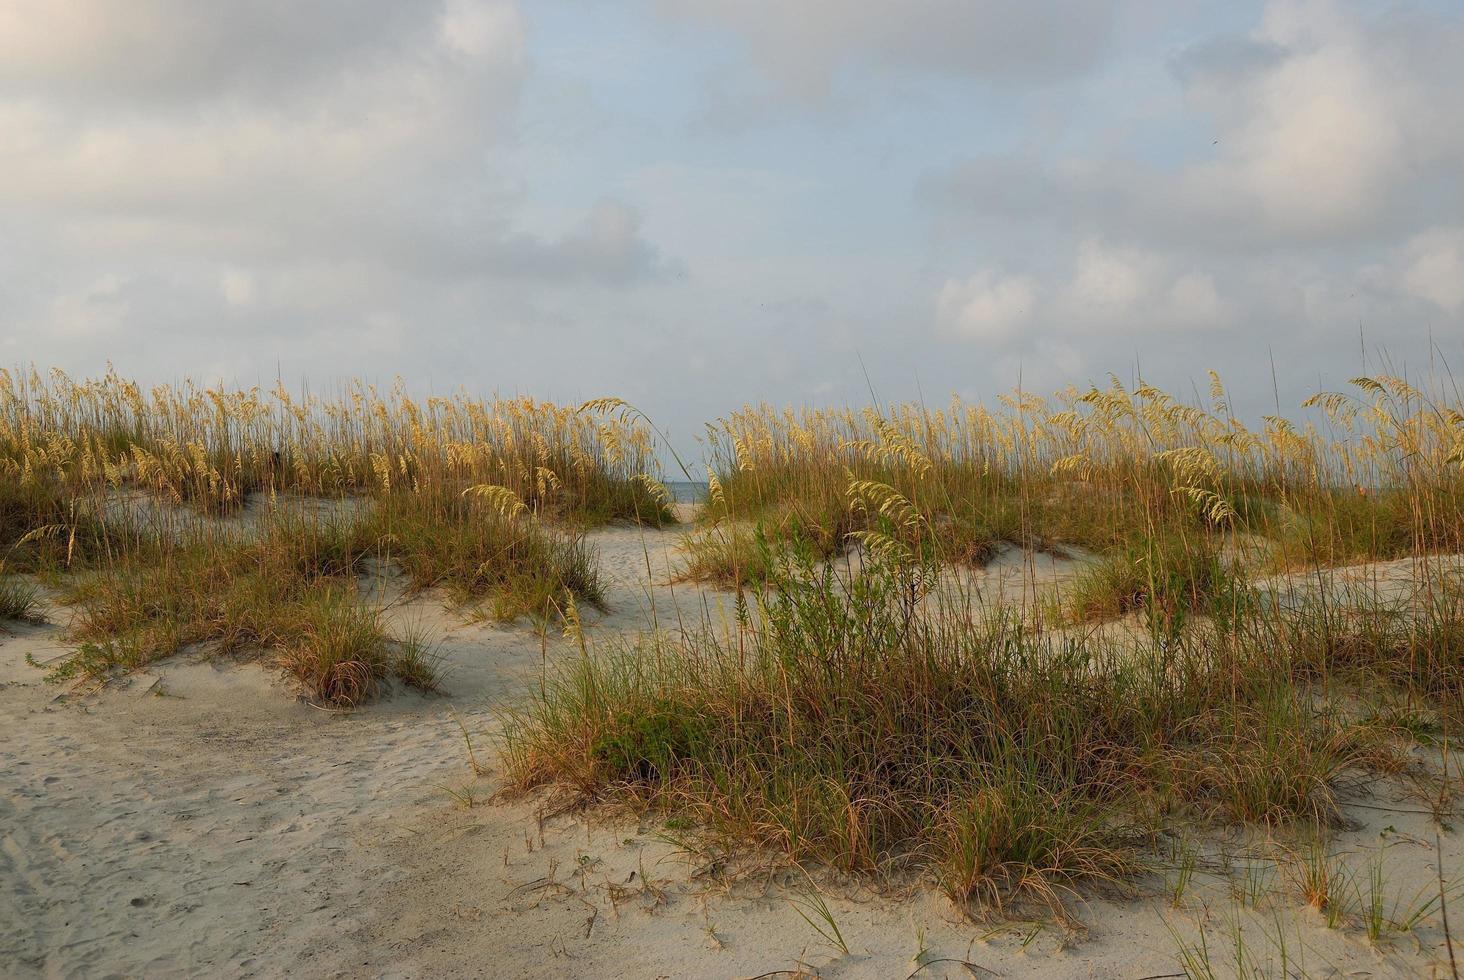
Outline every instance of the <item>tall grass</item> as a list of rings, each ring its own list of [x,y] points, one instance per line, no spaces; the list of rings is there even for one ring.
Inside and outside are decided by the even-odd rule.
[[[838,572],[806,550],[778,564],[749,614],[730,635],[714,630],[614,647],[575,661],[508,721],[506,751],[511,775],[521,788],[557,782],[586,797],[613,796],[692,815],[716,834],[778,851],[794,862],[818,861],[865,873],[907,866],[926,869],[953,897],[991,907],[1014,897],[1036,896],[1060,909],[1065,892],[1081,882],[1119,878],[1137,869],[1139,844],[1163,816],[1182,811],[1194,819],[1325,822],[1333,815],[1336,778],[1368,757],[1366,732],[1317,707],[1276,654],[1215,630],[1186,632],[1175,642],[1110,642],[1090,635],[1040,635],[1010,613],[974,620],[965,604],[929,590],[934,570],[881,556],[856,573]]]
[[[1460,595],[1424,556],[1464,551],[1464,416],[1454,403],[1391,377],[1357,379],[1357,395],[1320,395],[1302,407],[1317,415],[1305,426],[1274,416],[1254,430],[1235,416],[1217,379],[1207,408],[1184,405],[1150,386],[1071,390],[1050,401],[1019,393],[996,412],[970,406],[800,413],[750,408],[710,427],[709,525],[688,538],[686,575],[746,587],[735,625],[611,644],[559,670],[507,721],[505,753],[516,786],[555,785],[584,800],[615,800],[691,817],[714,837],[869,874],[905,867],[933,878],[957,901],[988,909],[1030,895],[1058,909],[1073,888],[1134,875],[1150,842],[1175,822],[1257,823],[1324,834],[1357,774],[1395,772],[1406,762],[1374,707],[1380,692],[1458,712]],[[951,566],[979,565],[1006,547],[1096,553],[1050,603],[1031,611],[993,606]],[[1401,604],[1357,603],[1327,570],[1340,563],[1414,557],[1416,593]],[[1129,617],[1139,628],[1095,629],[1091,623]],[[859,561],[827,560],[856,547]]]
[[[458,603],[490,602],[495,616],[552,616],[572,602],[603,604],[596,557],[583,541],[584,528],[616,519],[655,524],[672,521],[649,428],[602,403],[570,408],[526,399],[483,401],[463,395],[415,401],[399,385],[388,392],[351,382],[335,398],[192,385],[142,387],[114,375],[77,382],[60,373],[0,371],[0,553],[12,571],[50,574],[77,611],[72,632],[81,647],[57,677],[132,669],[191,646],[226,653],[267,651],[320,699],[343,704],[369,696],[391,671],[431,686],[430,664],[419,656],[404,662],[355,588],[368,559],[396,563],[418,589],[441,587]]]
[[[1258,429],[1237,418],[1217,377],[1207,407],[1187,405],[1148,385],[1066,390],[1050,399],[1018,392],[994,410],[954,402],[945,410],[905,404],[860,412],[745,409],[707,428],[712,451],[710,517],[732,526],[701,538],[691,571],[697,577],[735,580],[747,548],[736,522],[755,522],[772,541],[806,538],[828,554],[845,545],[850,532],[879,530],[879,511],[850,509],[850,493],[861,483],[887,486],[925,519],[925,527],[945,559],[981,564],[1003,543],[1042,548],[1072,546],[1101,551],[1131,550],[1154,536],[1242,533],[1264,539],[1272,564],[1289,567],[1460,550],[1464,534],[1464,426],[1456,394],[1429,394],[1396,377],[1356,378],[1355,394],[1325,393],[1303,404],[1311,419],[1303,425],[1272,415]]]
[[[238,510],[252,493],[330,496],[433,488],[449,492],[483,484],[507,487],[535,513],[590,522],[624,519],[657,523],[669,515],[644,476],[655,472],[654,445],[647,428],[606,412],[520,399],[479,400],[464,395],[415,401],[399,386],[386,392],[352,381],[334,398],[292,395],[281,383],[270,391],[193,385],[142,387],[113,375],[77,382],[60,373],[0,371],[0,474],[24,487],[59,485],[71,495],[132,486],[212,514]]]
[[[359,537],[377,543],[379,552],[407,572],[417,589],[441,587],[460,604],[490,598],[499,618],[510,619],[525,612],[552,617],[568,596],[576,601],[603,608],[604,602],[597,557],[579,530],[551,531],[521,509],[501,509],[478,494],[422,492],[384,496],[356,528]]]
[[[4,577],[4,567],[0,564],[0,622],[7,620],[25,620],[37,618],[39,606],[39,594],[35,586],[27,582]]]
[[[712,425],[707,522],[688,537],[685,575],[741,587],[734,623],[590,643],[507,719],[505,753],[512,782],[678,814],[725,841],[859,873],[921,873],[973,910],[1033,898],[1061,911],[1074,888],[1138,875],[1154,842],[1173,824],[1249,823],[1324,835],[1354,776],[1410,766],[1396,740],[1458,723],[1464,703],[1464,595],[1442,556],[1464,552],[1464,416],[1455,397],[1382,376],[1307,401],[1300,424],[1277,415],[1252,426],[1236,416],[1217,378],[1202,408],[1145,385],[1008,396],[997,410],[965,405],[796,413],[753,407]],[[432,687],[432,658],[418,636],[391,637],[358,586],[363,573],[385,561],[461,603],[489,603],[497,616],[552,615],[605,600],[585,529],[607,520],[670,521],[649,427],[613,399],[569,409],[530,401],[425,400],[354,384],[332,399],[188,386],[143,391],[114,376],[86,382],[0,372],[0,541],[15,570],[54,576],[74,615],[79,652],[59,673],[109,674],[190,648],[270,656],[324,703],[359,704],[390,679]],[[1080,556],[1076,577],[1049,601],[1018,609],[991,604],[967,573],[1010,548]],[[1335,566],[1394,558],[1414,558],[1404,591],[1349,592]],[[166,503],[167,522],[139,516],[131,497]],[[321,495],[334,502],[322,512],[290,504]]]

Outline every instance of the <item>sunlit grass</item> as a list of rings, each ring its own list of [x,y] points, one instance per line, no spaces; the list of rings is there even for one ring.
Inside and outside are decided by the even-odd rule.
[[[686,538],[684,576],[745,589],[736,623],[628,643],[614,640],[557,671],[508,721],[505,754],[518,787],[553,784],[583,799],[614,799],[676,815],[725,843],[871,875],[914,868],[974,911],[1033,897],[1060,911],[1084,887],[1142,879],[1151,843],[1170,825],[1260,824],[1280,833],[1327,833],[1358,774],[1388,775],[1408,764],[1397,742],[1409,729],[1377,721],[1377,693],[1457,713],[1460,639],[1457,591],[1425,574],[1406,609],[1365,603],[1324,586],[1329,565],[1464,551],[1464,414],[1395,378],[1358,379],[1358,396],[1323,395],[1304,406],[1322,417],[1304,428],[1278,417],[1253,430],[1233,415],[1217,380],[1207,409],[1182,404],[1147,385],[1009,398],[998,412],[956,403],[941,412],[910,405],[856,412],[747,409],[713,425],[708,524]],[[1025,611],[994,606],[957,570],[978,568],[1003,550],[1094,553],[1049,600]],[[1278,568],[1292,584],[1323,583],[1305,603],[1258,584]]]
[[[267,654],[321,701],[353,704],[374,694],[388,674],[425,689],[436,684],[431,658],[388,640],[358,580],[378,564],[401,567],[414,589],[441,588],[455,604],[487,604],[498,618],[553,617],[572,604],[603,605],[597,558],[584,541],[585,529],[614,520],[656,525],[673,522],[649,430],[611,400],[572,408],[523,399],[485,401],[462,396],[414,401],[399,387],[384,393],[354,382],[333,398],[185,385],[145,390],[114,375],[78,383],[63,375],[0,371],[0,559],[10,571],[48,574],[76,612],[71,633],[79,648],[52,676],[110,676],[192,648],[215,655]],[[6,584],[6,594],[19,609],[24,586]]]

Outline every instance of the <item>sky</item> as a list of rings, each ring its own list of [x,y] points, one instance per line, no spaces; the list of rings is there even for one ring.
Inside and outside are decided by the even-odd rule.
[[[611,394],[635,403],[685,447],[708,421],[748,403],[823,405],[906,399],[988,401],[1018,385],[1035,391],[1140,377],[1187,395],[1219,370],[1242,408],[1266,412],[1385,365],[1398,373],[1464,371],[1464,2],[1102,0],[419,0],[0,0],[0,364],[96,374],[107,366],[145,382],[305,383],[322,392],[354,376],[434,395],[458,390],[574,401]]]

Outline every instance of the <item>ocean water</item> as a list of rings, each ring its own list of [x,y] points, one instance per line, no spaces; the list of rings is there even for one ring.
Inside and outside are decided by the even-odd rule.
[[[705,501],[708,495],[708,488],[705,483],[682,481],[665,481],[665,485],[675,501],[686,503],[699,503]]]

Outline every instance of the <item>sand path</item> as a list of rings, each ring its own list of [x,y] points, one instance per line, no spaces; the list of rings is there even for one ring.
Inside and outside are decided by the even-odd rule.
[[[302,705],[284,683],[260,665],[174,662],[95,694],[62,692],[25,661],[59,657],[68,650],[59,626],[17,626],[0,635],[0,976],[748,977],[803,968],[823,976],[904,977],[917,969],[916,954],[967,961],[999,975],[1143,977],[1180,971],[1174,933],[1224,948],[1238,924],[1259,960],[1278,961],[1275,933],[1310,974],[1404,975],[1442,965],[1441,934],[1434,920],[1378,949],[1305,909],[1273,869],[1274,894],[1257,909],[1234,904],[1226,878],[1201,872],[1178,909],[1159,896],[1087,900],[1083,933],[1045,924],[967,922],[930,891],[883,897],[823,884],[849,953],[827,944],[789,902],[811,892],[811,884],[789,873],[726,884],[708,872],[711,859],[671,843],[662,822],[537,820],[533,802],[489,802],[499,783],[492,745],[496,709],[537,681],[542,664],[571,654],[563,640],[523,624],[470,623],[429,596],[392,603],[391,616],[424,622],[439,632],[450,669],[443,698],[401,694],[348,716]],[[612,614],[592,618],[591,632],[642,630],[653,604],[662,625],[726,615],[726,595],[667,582],[678,534],[615,527],[594,535],[611,585]],[[1374,853],[1386,859],[1390,891],[1409,899],[1435,876],[1432,823],[1386,787],[1378,787],[1339,842],[1362,868]],[[959,962],[931,962],[922,977],[972,976]],[[1445,835],[1445,869],[1464,868],[1464,846]],[[489,772],[473,778],[459,718]],[[399,583],[378,582],[385,600],[397,599]],[[1237,837],[1218,850],[1239,855],[1245,843]],[[1006,583],[1013,562],[991,573]]]

